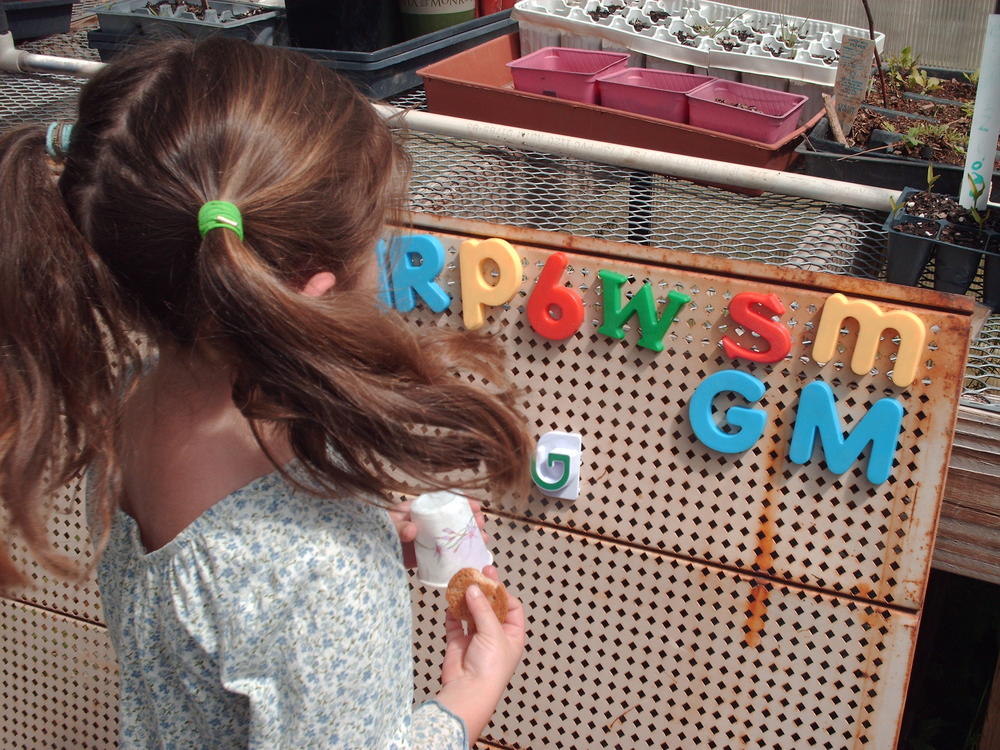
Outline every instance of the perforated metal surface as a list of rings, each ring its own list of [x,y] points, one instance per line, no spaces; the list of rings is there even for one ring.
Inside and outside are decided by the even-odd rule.
[[[815,593],[550,528],[534,526],[511,518],[491,522],[495,551],[510,584],[527,603],[530,624],[527,656],[485,736],[503,745],[527,750],[621,748],[743,748],[892,748],[916,620],[913,615]],[[440,661],[440,631],[443,614],[435,599],[417,599],[418,689],[430,694],[436,690]]]
[[[4,707],[3,719],[0,723],[0,746],[7,750],[77,750],[82,748],[106,750],[117,746],[117,667],[104,628],[0,597],[0,623],[3,627],[0,642],[0,698]]]
[[[578,503],[564,503],[539,496],[505,498],[497,508],[505,513],[804,584],[914,608],[919,607],[944,466],[921,455],[941,456],[947,453],[952,426],[954,379],[948,370],[962,363],[966,319],[946,312],[920,311],[931,332],[917,381],[906,389],[896,388],[887,376],[896,357],[896,344],[884,336],[871,375],[857,376],[847,367],[857,330],[855,321],[845,322],[838,359],[821,368],[811,360],[811,346],[826,295],[810,290],[571,254],[565,278],[582,293],[587,317],[580,331],[566,342],[549,342],[533,332],[523,309],[547,253],[520,246],[526,281],[508,310],[497,313],[494,328],[512,356],[511,373],[527,388],[526,407],[538,436],[552,429],[584,434],[588,494]],[[818,460],[799,466],[786,460],[801,387],[816,378],[828,381],[837,395],[839,412],[848,426],[857,424],[875,402],[888,395],[901,398],[907,412],[891,480],[878,486],[866,482],[863,462],[837,478]],[[762,379],[769,388],[758,406],[768,412],[767,428],[753,449],[736,457],[708,450],[692,434],[687,407],[694,389],[711,373],[735,366]],[[665,351],[658,353],[636,346],[635,320],[624,343],[597,332],[604,315],[597,271],[615,270],[633,279],[632,292],[648,278],[662,304],[671,289],[692,296],[664,340]],[[722,352],[721,340],[726,334],[749,348],[755,339],[734,325],[725,310],[733,295],[749,291],[778,294],[789,311],[783,319],[793,337],[791,353],[777,365],[735,364]],[[445,289],[458,299],[456,251],[461,237],[445,238],[451,264]],[[461,325],[461,302],[457,300],[436,324]],[[733,393],[731,403],[746,403]]]
[[[581,292],[587,316],[579,332],[564,342],[547,341],[531,330],[524,307],[548,251],[517,244],[524,271],[522,288],[509,305],[493,309],[488,329],[506,345],[536,438],[551,430],[580,432],[584,442],[581,497],[574,502],[549,499],[536,492],[493,499],[497,563],[526,602],[532,621],[528,662],[487,734],[489,740],[520,748],[893,747],[930,557],[962,361],[969,317],[923,307],[918,311],[931,332],[916,380],[903,390],[888,380],[896,352],[891,336],[883,337],[873,369],[855,376],[840,358],[821,368],[809,356],[825,294],[810,288],[571,253],[564,280]],[[801,467],[786,458],[800,388],[817,378],[831,383],[848,429],[884,396],[899,397],[907,412],[890,481],[874,486],[863,475],[863,460],[837,478],[818,454]],[[734,366],[766,382],[767,428],[755,447],[740,455],[716,454],[692,434],[687,409],[692,391],[710,374]],[[634,323],[623,342],[602,335],[601,268],[629,275],[632,292],[648,279],[663,304],[669,290],[692,296],[665,338],[663,353],[638,348]],[[725,307],[736,293],[751,291],[778,293],[790,312],[783,317],[794,343],[786,359],[774,365],[733,364],[720,350],[724,334],[750,348],[754,337],[733,325]],[[438,676],[441,619],[435,599],[417,595],[418,685],[432,692]],[[407,315],[415,324],[461,326],[462,307],[456,250],[463,237],[439,234],[448,254],[441,284],[454,300],[443,314],[420,309]],[[851,322],[840,331],[839,357],[849,359],[858,330]],[[880,299],[885,311],[907,307]]]

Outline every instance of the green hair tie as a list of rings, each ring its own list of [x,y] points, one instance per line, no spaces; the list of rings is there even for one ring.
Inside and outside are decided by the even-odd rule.
[[[238,208],[232,203],[225,201],[209,201],[202,205],[198,214],[198,226],[201,237],[205,236],[208,231],[217,228],[224,228],[235,232],[242,242],[244,235],[242,217]]]

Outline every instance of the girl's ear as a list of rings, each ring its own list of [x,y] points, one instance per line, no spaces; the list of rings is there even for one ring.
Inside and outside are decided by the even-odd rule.
[[[311,297],[320,297],[327,293],[335,284],[336,278],[332,272],[327,271],[323,271],[315,274],[309,279],[301,291],[304,295]]]

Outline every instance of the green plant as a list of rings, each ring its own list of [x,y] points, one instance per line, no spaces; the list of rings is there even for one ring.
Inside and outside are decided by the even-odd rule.
[[[965,78],[967,82],[975,86],[978,86],[980,74],[978,70],[971,73],[963,73],[963,77]]]
[[[971,218],[975,221],[979,228],[980,233],[984,230],[985,224],[989,217],[989,211],[988,209],[981,213],[977,209],[976,205],[983,194],[985,190],[985,185],[979,184],[973,179],[972,175],[966,175],[971,187],[971,192],[973,196],[973,204],[969,211]]]
[[[912,48],[908,47],[904,47],[898,56],[891,56],[886,59],[886,64],[891,78],[902,84],[910,74],[916,67],[919,58],[912,54]]]
[[[912,88],[924,93],[930,93],[941,88],[941,80],[933,76],[929,76],[925,70],[919,69],[914,69],[907,78],[904,85],[908,88]]]
[[[968,137],[952,130],[945,124],[927,123],[912,127],[901,134],[901,144],[908,148],[918,148],[925,145],[930,141],[937,141],[957,153],[964,154],[967,147]]]
[[[803,35],[803,30],[809,22],[809,19],[804,19],[794,26],[788,23],[785,17],[781,15],[781,25],[780,23],[781,32],[776,38],[786,46],[792,48],[799,42]]]
[[[936,183],[940,176],[935,174],[932,164],[928,164],[926,181],[927,183],[927,192],[932,192],[934,184]]]

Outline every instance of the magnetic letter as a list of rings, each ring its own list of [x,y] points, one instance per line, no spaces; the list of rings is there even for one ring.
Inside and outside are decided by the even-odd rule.
[[[392,308],[394,304],[388,273],[389,262],[387,256],[387,243],[383,240],[379,240],[376,246],[376,251],[378,274],[378,299],[387,307]]]
[[[806,386],[801,393],[788,457],[794,463],[805,464],[813,455],[817,434],[830,471],[839,475],[847,471],[869,443],[872,444],[867,467],[867,479],[874,484],[885,482],[889,476],[904,412],[902,405],[897,399],[884,398],[877,401],[849,434],[845,441],[831,386],[821,381],[814,381]]]
[[[723,348],[730,359],[742,358],[761,363],[771,363],[781,361],[791,349],[791,338],[786,326],[755,310],[754,306],[759,305],[771,314],[781,316],[786,309],[777,295],[749,292],[743,292],[734,296],[729,305],[729,315],[736,322],[752,331],[760,334],[768,343],[769,347],[767,351],[757,352],[742,346],[726,335],[722,340]]]
[[[765,410],[734,406],[727,409],[725,417],[727,422],[740,428],[737,433],[725,433],[715,422],[712,416],[712,403],[716,396],[725,391],[736,392],[752,404],[764,396],[765,386],[758,378],[738,370],[723,370],[715,373],[705,379],[697,388],[691,398],[689,406],[689,418],[695,434],[701,442],[711,449],[724,453],[740,453],[749,449],[763,434],[766,418]]]
[[[520,288],[522,276],[521,262],[517,253],[507,241],[495,238],[484,240],[465,240],[459,248],[461,286],[463,307],[463,319],[467,329],[476,330],[485,324],[484,312],[485,305],[496,306],[509,302]],[[499,274],[495,284],[490,283],[484,276],[483,265],[486,260],[492,260],[498,266]]]
[[[445,265],[445,251],[440,241],[435,237],[427,235],[409,235],[394,239],[390,247],[390,270],[395,307],[401,312],[408,312],[414,309],[416,302],[414,293],[416,291],[433,312],[442,312],[450,306],[451,298],[435,281]],[[419,265],[413,263],[412,256],[418,256],[421,260]]]
[[[813,359],[821,365],[830,361],[834,356],[840,329],[845,318],[852,317],[857,320],[859,329],[851,363],[852,372],[859,375],[867,373],[873,366],[881,334],[889,327],[898,331],[900,341],[897,358],[894,364],[892,380],[898,387],[906,387],[914,380],[926,339],[926,329],[923,321],[915,313],[899,310],[885,312],[868,300],[849,299],[839,292],[830,296],[825,303],[812,351]]]
[[[532,480],[545,496],[573,500],[579,496],[582,446],[582,438],[581,434],[552,431],[543,435],[539,440],[530,466]]]
[[[653,290],[648,282],[644,283],[624,308],[620,308],[621,289],[628,278],[622,274],[607,270],[600,270],[598,274],[603,284],[604,321],[598,332],[607,336],[619,339],[624,338],[623,325],[634,315],[638,316],[641,333],[638,345],[659,352],[663,350],[662,339],[682,307],[690,301],[690,296],[673,290],[668,293],[667,305],[661,317],[657,318]]]
[[[567,256],[561,252],[554,252],[546,261],[528,301],[527,312],[530,325],[539,335],[552,340],[560,340],[568,338],[578,331],[584,320],[584,309],[581,294],[575,289],[564,286],[561,282],[563,272],[568,264]],[[553,317],[552,312],[553,307],[559,311],[559,318]]]

